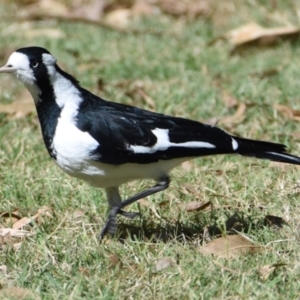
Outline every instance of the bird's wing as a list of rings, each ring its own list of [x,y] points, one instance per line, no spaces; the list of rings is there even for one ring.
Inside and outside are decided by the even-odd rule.
[[[82,104],[79,110],[77,121],[77,127],[81,130],[89,133],[100,145],[91,151],[92,157],[102,162],[111,164],[136,163],[148,163],[182,157],[191,157],[234,152],[234,144],[233,139],[230,135],[218,128],[187,119],[172,117],[143,110],[138,108],[116,103],[108,102],[98,98],[93,101],[88,101]]]

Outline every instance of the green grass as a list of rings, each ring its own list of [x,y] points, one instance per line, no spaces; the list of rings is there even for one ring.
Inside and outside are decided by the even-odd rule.
[[[180,167],[173,171],[171,186],[168,190],[148,198],[149,206],[135,204],[129,209],[142,211],[142,219],[132,222],[119,219],[120,234],[126,238],[123,244],[115,238],[108,238],[101,246],[96,240],[106,215],[107,206],[104,193],[63,174],[50,159],[45,150],[35,114],[19,119],[11,118],[0,112],[0,212],[11,212],[17,209],[22,217],[34,215],[41,206],[51,206],[53,216],[27,226],[35,235],[24,239],[19,250],[0,241],[0,266],[7,266],[7,272],[0,272],[0,287],[5,288],[13,286],[28,289],[44,299],[264,299],[299,299],[300,287],[299,236],[300,212],[299,195],[300,169],[294,166],[278,167],[267,162],[233,156],[218,156],[195,160],[189,173]],[[300,41],[283,41],[267,48],[249,47],[238,53],[230,54],[230,45],[224,40],[209,44],[214,38],[248,22],[255,21],[265,26],[275,26],[298,22],[295,2],[280,0],[273,7],[266,1],[228,1],[220,6],[218,0],[211,17],[185,21],[166,16],[150,17],[134,21],[132,27],[145,29],[145,34],[126,34],[78,23],[35,22],[31,26],[41,28],[58,28],[65,33],[65,38],[55,39],[44,37],[27,38],[25,25],[4,21],[0,22],[1,45],[0,50],[1,64],[4,64],[10,52],[22,46],[37,45],[48,48],[64,69],[78,78],[84,87],[107,99],[151,109],[140,97],[128,97],[129,85],[125,82],[142,81],[146,93],[155,100],[156,111],[202,121],[233,115],[236,109],[227,107],[224,102],[224,90],[240,103],[249,103],[242,123],[221,125],[236,135],[285,143],[292,152],[299,155],[299,123],[276,112],[273,106],[276,102],[299,110]],[[212,231],[219,227],[224,234],[225,222],[237,212],[244,222],[240,229],[256,243],[269,246],[265,252],[229,260],[222,260],[201,254],[199,248],[205,240],[203,234],[206,229]],[[8,75],[1,75],[0,82],[0,103],[11,103],[25,87]],[[186,213],[178,205],[196,200],[213,202],[215,209],[211,212]],[[266,214],[284,218],[290,224],[279,230],[261,225]],[[281,262],[288,264],[263,281],[257,272],[260,266]],[[124,198],[152,184],[146,181],[126,184],[121,188]],[[166,256],[177,262],[174,266],[157,273],[154,268],[157,261]],[[12,6],[1,4],[0,17],[13,10]],[[264,77],[263,73],[273,69],[279,69],[274,76]],[[162,30],[163,34],[159,36],[148,33],[148,29]],[[184,188],[184,184],[190,184],[198,197]],[[97,90],[98,79],[104,80],[104,89]],[[112,262],[112,255],[116,255],[121,262],[116,266]],[[79,219],[75,217],[79,211],[84,213]],[[154,214],[151,205],[156,209],[159,217]],[[15,30],[7,31],[13,25]]]

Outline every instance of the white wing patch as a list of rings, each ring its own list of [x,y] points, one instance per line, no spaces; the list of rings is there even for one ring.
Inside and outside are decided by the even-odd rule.
[[[233,137],[232,140],[232,146],[233,150],[237,150],[238,148],[238,143]]]
[[[170,142],[169,135],[169,130],[167,129],[163,129],[157,128],[153,130],[152,129],[153,134],[157,137],[157,141],[156,144],[151,147],[142,146],[136,145],[130,145],[129,149],[133,150],[135,154],[136,153],[154,153],[158,151],[162,151],[166,150],[171,147],[177,147],[198,148],[215,148],[216,146],[210,143],[206,142],[192,141],[181,143],[174,143]]]

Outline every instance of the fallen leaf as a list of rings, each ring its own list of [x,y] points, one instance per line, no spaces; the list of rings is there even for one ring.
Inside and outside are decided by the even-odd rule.
[[[6,245],[11,246],[13,243],[12,237],[10,233],[8,232],[7,234],[2,236],[0,234],[0,243],[1,249],[3,245]]]
[[[255,23],[250,23],[239,28],[231,31],[227,35],[227,37],[233,46],[236,47],[254,42],[260,45],[269,45],[274,43],[280,38],[287,37],[291,37],[298,36],[300,31],[298,27],[292,26],[272,28],[264,28],[259,25]]]
[[[193,166],[193,163],[190,161],[186,161],[181,164],[182,169],[186,171],[187,172],[191,171]]]
[[[133,15],[136,16],[145,16],[156,15],[160,13],[159,9],[154,5],[148,1],[142,0],[136,0],[134,3],[134,4],[131,9]]]
[[[36,3],[27,7],[26,8],[26,13],[31,13],[31,12],[35,13],[38,11],[40,14],[47,13],[51,12],[52,15],[56,15],[61,16],[67,15],[69,11],[69,8],[63,3],[66,1],[50,0],[41,0]]]
[[[0,104],[0,113],[6,113],[12,115],[17,119],[22,118],[28,115],[34,111],[35,109],[34,105],[31,100],[31,102],[27,102],[23,101],[25,102],[14,102],[10,104]]]
[[[0,290],[0,299],[20,300],[28,300],[32,299],[39,300],[40,298],[38,295],[28,289],[16,287],[9,287]]]
[[[0,272],[6,274],[7,272],[7,266],[5,265],[1,265],[0,268]]]
[[[0,214],[0,218],[4,220],[4,223],[8,225],[12,225],[12,224],[21,219],[21,217],[16,213],[18,212],[1,212]]]
[[[79,220],[83,218],[85,214],[86,213],[82,210],[78,209],[79,210],[74,211],[72,215],[72,218],[75,220]]]
[[[6,236],[8,234],[12,237],[19,237],[30,236],[34,234],[32,233],[27,231],[15,229],[13,228],[0,228],[0,236]]]
[[[156,104],[154,100],[141,88],[137,90],[137,92],[148,106],[150,110],[151,110],[155,111],[156,109]]]
[[[105,15],[105,20],[107,23],[112,25],[116,27],[122,28],[126,28],[129,24],[130,19],[131,15],[131,11],[128,9],[117,9],[110,12]]]
[[[201,15],[209,15],[211,11],[211,9],[208,4],[209,2],[205,1],[201,1],[181,0],[173,1],[175,0],[161,0],[156,2],[157,6],[166,14],[173,15],[171,16],[178,17],[185,16],[189,18],[195,18]]]
[[[200,199],[201,197],[199,193],[200,192],[197,192],[194,186],[190,184],[186,183],[185,183],[181,185],[181,192],[182,192],[187,195],[189,195],[191,192],[195,198]]]
[[[270,276],[272,274],[280,267],[288,265],[284,263],[276,263],[274,264],[266,265],[259,268],[258,271],[259,276],[263,281],[267,280]]]
[[[19,220],[13,224],[12,228],[17,229],[19,229],[31,223],[33,219],[34,218],[23,217],[23,218]]]
[[[30,29],[25,31],[21,34],[27,38],[34,38],[46,36],[49,38],[54,39],[64,38],[66,36],[64,32],[60,29],[56,28],[32,28]]]
[[[184,204],[180,204],[180,207],[184,210],[188,212],[201,211],[202,211],[211,206],[211,201],[209,201],[205,203],[196,201],[194,201]]]
[[[295,133],[290,133],[290,137],[291,136],[295,139],[300,140],[300,132],[293,132]]]
[[[17,229],[19,229],[31,223],[33,220],[38,219],[37,221],[38,223],[42,223],[43,220],[41,218],[42,215],[50,217],[52,217],[51,211],[53,210],[48,206],[43,206],[38,210],[37,214],[36,214],[31,217],[24,217],[13,224],[12,228]]]
[[[233,107],[238,106],[239,103],[235,97],[227,91],[226,90],[222,90],[222,99],[226,107],[230,108]]]
[[[158,213],[156,209],[155,204],[152,203],[144,199],[140,199],[142,200],[139,200],[139,203],[141,206],[148,207],[153,214],[159,219],[161,219],[161,218]]]
[[[155,267],[156,272],[162,271],[163,270],[167,268],[175,266],[175,263],[173,259],[169,257],[164,257],[160,259],[159,259],[156,264]]]
[[[230,235],[218,238],[213,240],[204,246],[200,247],[200,252],[205,255],[210,255],[212,254],[220,258],[235,258],[241,256],[262,252],[265,248],[259,245],[255,245],[250,241],[241,235]]]
[[[247,107],[245,103],[240,103],[237,107],[236,111],[233,115],[229,116],[226,116],[221,119],[220,118],[219,124],[225,125],[228,126],[232,126],[238,124],[239,124],[245,119],[245,115],[246,109]]]
[[[84,275],[87,276],[91,275],[90,274],[90,272],[87,268],[79,267],[78,271]]]
[[[147,200],[145,199],[141,199],[138,201],[139,205],[141,205],[143,207],[148,207],[152,204]]]
[[[107,1],[101,0],[95,0],[91,2],[84,5],[81,0],[79,5],[72,11],[72,13],[75,16],[79,16],[92,20],[97,20],[101,19],[103,15],[106,2]]]
[[[294,166],[290,165],[280,162],[272,161],[270,161],[269,166],[270,167],[280,168],[282,171],[290,169]]]
[[[147,94],[145,90],[145,86],[146,84],[142,81],[138,80],[134,81],[130,81],[126,80],[128,81],[123,81],[118,83],[118,87],[125,89],[125,94],[129,97],[135,101],[142,102],[147,105],[149,110],[151,110],[155,111],[156,109],[156,104],[154,100]],[[139,104],[141,103],[136,103]]]
[[[296,110],[284,105],[278,104],[274,104],[274,107],[275,109],[286,117],[293,120],[300,121],[300,110]]]
[[[112,269],[118,267],[122,267],[122,262],[118,255],[114,254],[113,254],[109,256],[109,268]]]

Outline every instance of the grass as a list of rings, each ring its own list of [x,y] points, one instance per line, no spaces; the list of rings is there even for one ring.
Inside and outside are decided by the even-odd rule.
[[[104,221],[107,207],[104,193],[64,174],[55,166],[46,153],[35,114],[18,119],[0,113],[0,211],[13,212],[16,208],[22,217],[34,215],[43,205],[53,208],[52,218],[46,218],[25,227],[36,234],[23,240],[17,252],[12,246],[3,244],[0,253],[0,266],[6,266],[8,271],[0,273],[1,288],[19,287],[29,290],[43,299],[278,299],[299,299],[300,288],[299,237],[300,212],[299,195],[299,168],[292,166],[281,167],[267,162],[232,156],[209,157],[192,162],[190,172],[180,166],[172,174],[173,182],[168,190],[148,198],[146,203],[132,205],[132,210],[140,209],[144,215],[141,220],[130,222],[120,219],[120,233],[126,238],[122,244],[116,238],[109,238],[101,246],[96,238]],[[155,102],[155,109],[160,112],[202,121],[234,115],[236,108],[226,106],[225,92],[240,103],[249,103],[242,122],[237,124],[223,124],[222,127],[237,135],[285,143],[292,152],[299,155],[299,123],[284,116],[274,109],[274,104],[283,104],[299,111],[300,41],[283,41],[267,48],[249,47],[238,53],[230,54],[230,45],[224,40],[209,44],[214,38],[248,22],[255,21],[270,27],[290,23],[299,24],[294,1],[277,0],[274,7],[265,1],[230,1],[216,6],[209,19],[200,18],[186,21],[163,15],[134,20],[133,27],[145,29],[145,34],[126,34],[78,23],[37,22],[30,25],[36,28],[55,28],[64,32],[65,38],[56,39],[40,36],[33,38],[26,35],[26,25],[4,21],[0,23],[1,46],[0,54],[2,64],[12,50],[28,45],[39,45],[47,48],[57,57],[60,65],[79,79],[84,87],[107,99],[149,109],[153,108],[134,92],[130,93],[130,85],[137,81],[142,82],[144,90]],[[241,230],[256,243],[269,246],[265,252],[227,260],[202,255],[199,250],[205,238],[204,231],[218,228],[225,234],[227,221],[236,213],[245,220]],[[0,98],[2,103],[11,103],[25,87],[7,75],[0,75]],[[216,208],[211,212],[198,212],[188,213],[180,209],[179,204],[195,201],[212,201]],[[267,214],[284,218],[289,224],[280,229],[264,226],[262,221]],[[279,262],[287,263],[264,281],[258,274],[259,267]],[[147,181],[130,183],[121,187],[124,198],[152,184]],[[177,264],[160,272],[155,272],[155,263],[163,257],[171,257]],[[1,4],[1,15],[12,11],[15,4]],[[160,30],[165,33],[160,36],[147,33],[149,28]],[[279,70],[272,76],[262,75],[272,69]],[[97,89],[98,80],[104,81],[104,88]],[[187,192],[186,183],[195,190]]]

